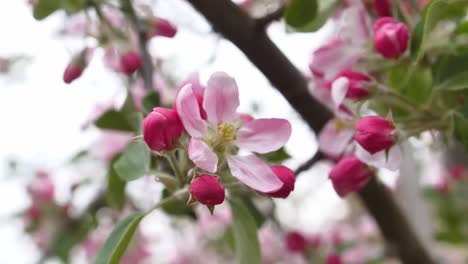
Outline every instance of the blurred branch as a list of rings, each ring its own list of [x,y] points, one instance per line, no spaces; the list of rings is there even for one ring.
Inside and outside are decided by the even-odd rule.
[[[256,23],[258,28],[260,29],[264,29],[267,26],[272,22],[278,20],[279,20],[282,18],[285,11],[286,7],[283,5],[276,10],[262,17],[256,19]]]
[[[316,162],[325,158],[324,154],[322,152],[318,151],[317,153],[308,160],[299,166],[295,171],[295,173],[296,177],[303,172],[306,171],[316,163]]]
[[[259,30],[255,21],[230,0],[218,0],[214,1],[198,0],[187,0],[212,24],[214,29],[218,31],[240,49],[247,57],[269,80],[314,131],[319,131],[333,115],[329,110],[312,97],[308,89],[307,80],[269,38],[264,30]],[[433,263],[428,254],[422,246],[412,230],[390,192],[382,186],[372,180],[359,195],[366,206],[375,219],[388,243],[393,246],[404,264],[424,263],[428,264]]]
[[[144,83],[145,90],[153,90],[153,70],[152,58],[147,48],[147,33],[144,27],[143,21],[139,19],[133,6],[130,0],[120,0],[122,10],[128,17],[131,23],[134,30],[138,37],[139,52],[141,57],[141,63],[140,72],[142,76]]]

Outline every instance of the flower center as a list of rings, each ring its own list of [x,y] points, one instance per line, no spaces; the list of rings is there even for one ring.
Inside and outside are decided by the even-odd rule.
[[[237,132],[233,125],[232,124],[220,122],[217,127],[217,133],[220,140],[224,143],[230,143],[236,140],[237,138]]]

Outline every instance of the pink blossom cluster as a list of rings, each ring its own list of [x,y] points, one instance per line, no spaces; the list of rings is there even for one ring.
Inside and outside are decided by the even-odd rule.
[[[401,158],[400,149],[398,145],[401,139],[398,131],[391,117],[385,118],[374,115],[363,116],[356,107],[356,103],[360,104],[378,92],[377,82],[370,74],[363,72],[360,63],[368,57],[377,53],[381,60],[397,60],[404,55],[407,49],[409,40],[409,29],[404,23],[396,21],[391,17],[391,1],[372,1],[375,11],[379,17],[371,28],[372,19],[365,6],[361,1],[348,1],[348,6],[340,12],[334,18],[337,28],[331,39],[314,52],[309,67],[314,77],[313,82],[312,93],[335,112],[337,118],[329,122],[319,134],[319,147],[322,152],[337,163],[330,173],[329,177],[338,195],[345,196],[364,187],[374,173],[373,167],[384,168],[394,170],[398,169]],[[369,51],[368,46],[372,43],[373,49]]]

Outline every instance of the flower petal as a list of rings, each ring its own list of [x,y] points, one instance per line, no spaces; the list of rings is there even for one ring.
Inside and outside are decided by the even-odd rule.
[[[188,149],[188,154],[190,159],[200,168],[206,171],[213,173],[217,172],[218,157],[206,143],[201,140],[194,138],[192,138],[189,144]]]
[[[196,97],[193,92],[190,84],[186,84],[180,91],[177,97],[176,102],[177,111],[186,131],[193,137],[202,138],[207,128],[207,123],[202,119]]]
[[[334,119],[330,120],[320,132],[318,139],[319,145],[319,149],[324,153],[332,157],[337,158],[342,156],[345,152],[349,145],[351,145],[354,134],[354,130],[345,128],[337,129],[337,122],[343,122],[338,120]]]
[[[239,148],[263,154],[274,151],[282,147],[289,140],[291,133],[291,127],[290,122],[284,119],[273,118],[271,119],[257,119],[250,122],[243,126],[238,133],[238,138],[235,143]]]
[[[337,79],[332,83],[331,93],[332,97],[332,98],[337,108],[338,107],[343,103],[343,102],[345,98],[348,91],[349,85],[349,79],[345,77],[341,77]]]
[[[239,96],[237,84],[233,78],[223,72],[215,72],[210,78],[205,89],[203,107],[206,111],[208,120],[211,124],[216,125],[220,122],[228,122],[233,120],[236,116],[236,111],[239,105]]]
[[[277,177],[267,163],[253,154],[248,156],[231,156],[227,157],[227,161],[232,174],[236,178],[251,188],[264,193],[277,191],[283,186],[283,182]]]
[[[401,152],[400,147],[395,145],[388,150],[388,153],[384,150],[378,152],[374,154],[371,154],[363,148],[358,144],[356,144],[356,155],[360,160],[369,165],[379,168],[383,168],[394,171],[398,170],[400,167],[402,155]]]

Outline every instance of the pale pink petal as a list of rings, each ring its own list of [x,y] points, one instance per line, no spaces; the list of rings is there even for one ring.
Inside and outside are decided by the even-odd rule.
[[[321,131],[318,138],[319,144],[319,149],[324,153],[332,157],[340,157],[345,151],[349,145],[351,145],[354,134],[354,130],[345,128],[341,129],[337,129],[336,120],[330,120],[326,125]]]
[[[337,32],[338,38],[346,42],[355,45],[365,45],[369,40],[371,32],[371,23],[369,15],[366,10],[366,8],[362,4],[360,0],[359,3],[353,4],[348,8],[344,10],[338,20]]]
[[[243,126],[238,133],[238,138],[235,143],[239,148],[263,154],[274,151],[284,146],[291,136],[291,126],[288,120],[273,118],[271,119],[257,119],[250,122]]]
[[[190,84],[188,84],[182,88],[177,97],[176,101],[177,111],[186,131],[193,137],[202,138],[207,128],[207,124],[205,120],[202,119],[199,108],[197,100],[193,92]]]
[[[379,168],[383,168],[394,171],[399,169],[400,167],[402,155],[400,147],[396,145],[389,149],[388,154],[384,150],[376,153],[375,154],[371,154],[368,152],[358,144],[354,144],[356,145],[356,156],[363,162],[371,166]]]
[[[206,111],[209,122],[217,126],[219,122],[228,122],[233,120],[236,116],[236,111],[239,105],[239,96],[237,84],[233,78],[223,72],[215,72],[210,78],[205,89],[203,107]]]
[[[201,140],[195,138],[191,138],[188,148],[188,154],[190,159],[200,168],[206,171],[213,173],[217,172],[218,157],[206,143]]]
[[[282,187],[283,183],[279,179],[273,172],[266,162],[254,155],[250,155],[248,156],[228,156],[227,161],[232,174],[236,178],[251,188],[263,193],[273,192],[278,190]]]
[[[310,70],[315,74],[321,76],[326,80],[330,80],[336,77],[337,74],[344,70],[349,69],[363,56],[365,52],[364,48],[360,47],[356,47],[348,44],[338,39],[333,39],[314,52],[312,60],[309,66]]]
[[[343,102],[346,96],[348,90],[349,84],[349,79],[345,77],[340,77],[332,83],[331,94],[336,107],[339,107]]]

